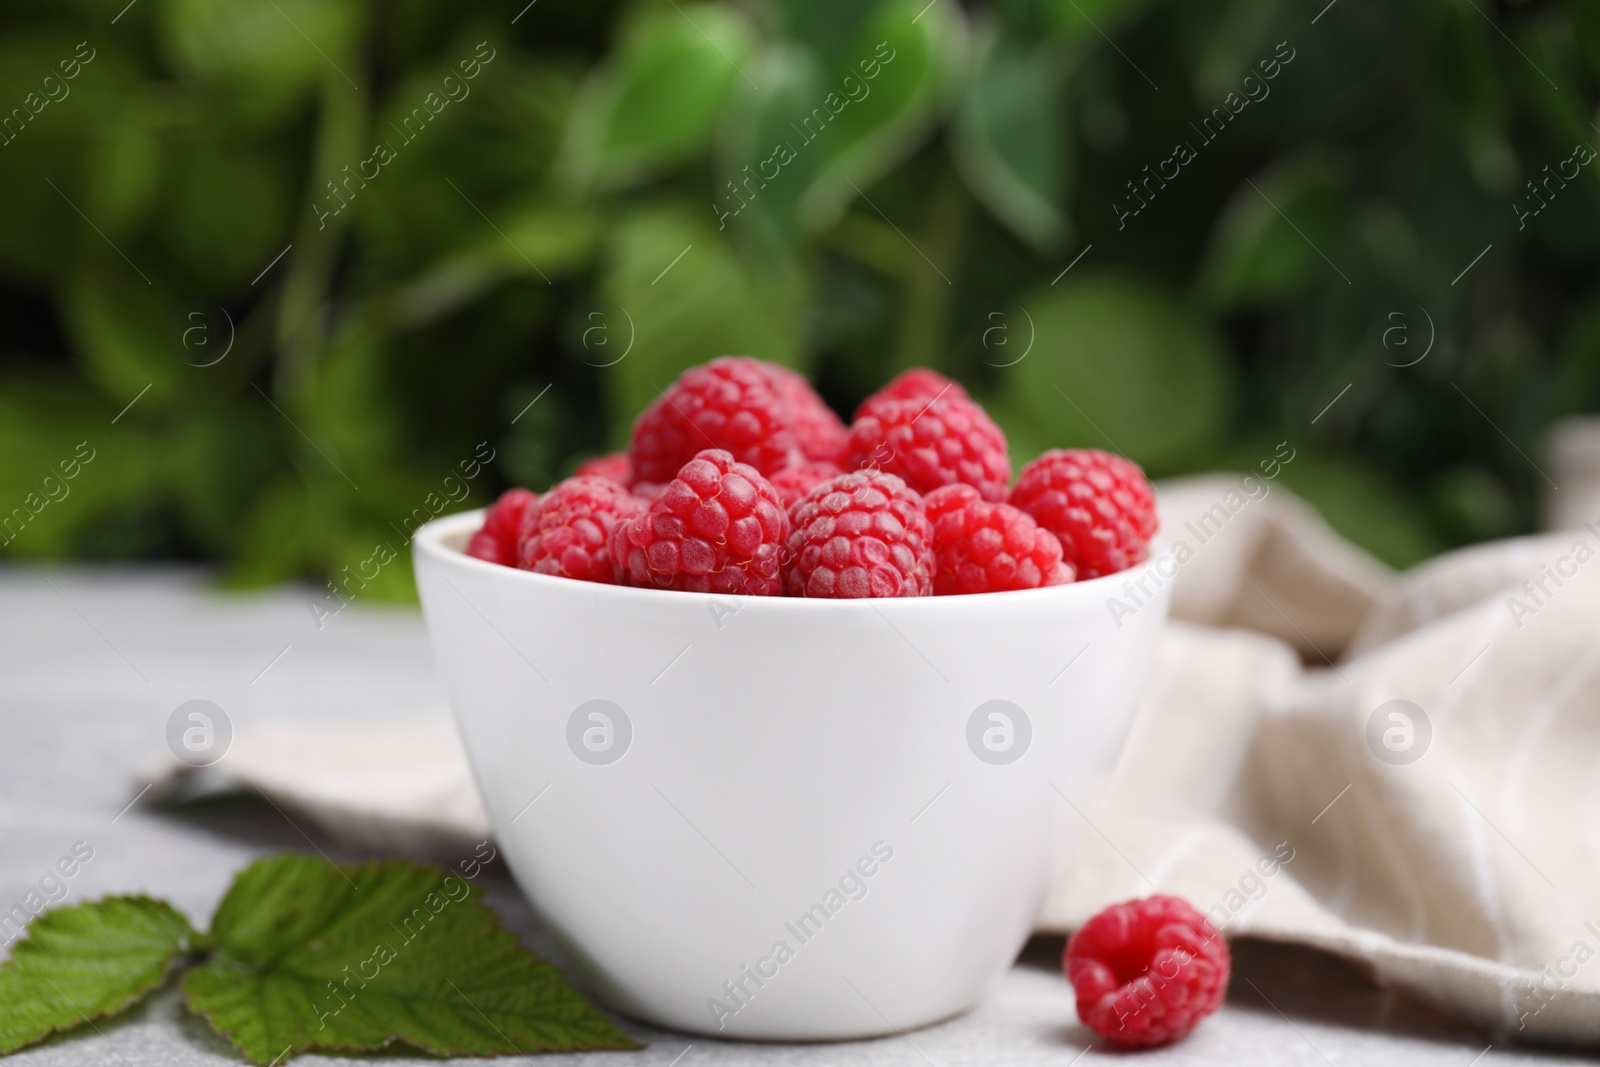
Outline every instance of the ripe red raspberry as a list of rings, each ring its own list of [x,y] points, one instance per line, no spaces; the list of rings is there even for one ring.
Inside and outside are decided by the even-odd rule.
[[[846,473],[817,486],[789,510],[793,531],[789,537],[783,584],[787,595],[820,598],[931,596],[934,566],[931,525],[922,510],[920,496],[895,475],[872,470]]]
[[[1062,546],[1054,534],[1040,528],[1029,515],[1007,504],[984,501],[975,487],[959,484],[938,488],[924,497],[924,510],[932,525],[937,568],[934,579],[934,595],[967,594],[1036,588],[1070,583],[1074,576],[1072,568],[1062,562]]]
[[[783,546],[790,527],[776,491],[754,467],[736,462],[726,450],[706,449],[690,459],[644,513],[616,524],[611,533],[611,551],[622,584],[689,591],[744,595],[780,595],[782,585],[780,569]]]
[[[845,463],[846,468],[873,467],[902,477],[911,488],[924,494],[946,484],[965,483],[976,487],[986,501],[1003,501],[1011,473],[1005,436],[975,401],[947,394],[939,399],[886,399],[869,401],[851,428]]]
[[[792,411],[768,365],[750,357],[724,356],[688,370],[639,416],[635,423],[629,452],[634,480],[667,483],[704,448],[730,451],[735,461],[748,464],[765,474],[785,466],[798,441],[791,425]]]
[[[857,419],[872,405],[881,400],[911,399],[931,400],[935,398],[952,397],[970,399],[969,394],[959,383],[926,367],[916,367],[903,372],[863,401],[856,411]]]
[[[1095,1033],[1123,1046],[1165,1045],[1184,1036],[1223,1003],[1232,966],[1228,943],[1200,913],[1181,898],[1158,895],[1111,906],[1097,914],[1070,938],[1063,957],[1064,970],[1075,991],[1078,1016]]]
[[[626,453],[613,452],[586,460],[577,467],[574,476],[594,476],[603,477],[625,486],[629,485],[633,482],[631,465]]]
[[[614,585],[615,573],[609,548],[611,528],[619,521],[636,515],[642,507],[626,488],[608,478],[581,474],[560,482],[526,511],[518,553],[518,565],[522,570]]]
[[[783,505],[788,508],[808,494],[816,486],[843,473],[837,465],[831,462],[812,460],[799,460],[769,476],[769,481],[778,492]]]
[[[519,540],[525,513],[538,499],[538,495],[524,488],[513,488],[508,490],[487,510],[483,526],[470,539],[466,552],[470,556],[491,562],[513,567],[517,565]]]
[[[666,489],[666,484],[653,482],[634,482],[631,487],[631,493],[639,503],[642,509],[647,507],[657,499]]]
[[[1154,492],[1139,466],[1126,458],[1094,449],[1050,450],[1025,467],[1009,496],[1009,503],[1031,514],[1038,524],[1056,534],[1062,541],[1065,561],[1073,565],[1080,580],[1118,572],[1145,560],[1148,544],[1158,525]]]
[[[847,440],[847,430],[837,414],[823,401],[803,375],[783,365],[766,364],[777,383],[780,394],[790,408],[790,424],[799,448],[808,459],[837,463]]]

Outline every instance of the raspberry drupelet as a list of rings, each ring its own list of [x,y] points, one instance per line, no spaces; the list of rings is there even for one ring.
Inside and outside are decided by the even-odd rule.
[[[515,567],[518,559],[518,548],[525,512],[538,501],[538,495],[524,488],[512,488],[503,493],[487,511],[483,525],[470,539],[466,552],[470,556],[490,562]]]
[[[626,453],[614,452],[591,458],[581,463],[575,471],[575,475],[603,477],[625,486],[631,485],[633,481],[631,465]]]
[[[1095,449],[1049,450],[1024,468],[1009,496],[1009,503],[1029,513],[1043,527],[1061,539],[1065,560],[1074,566],[1080,580],[1114,573],[1143,562],[1158,524],[1155,495],[1141,468],[1131,460]]]
[[[609,547],[611,529],[617,522],[637,514],[642,506],[628,490],[611,479],[590,475],[578,475],[560,482],[526,511],[518,552],[518,565],[522,570],[614,585],[616,578]]]
[[[792,407],[770,365],[745,356],[724,356],[685,371],[636,420],[629,452],[633,479],[638,482],[668,483],[701,449],[721,449],[730,453],[735,461],[751,465],[764,475],[784,467],[799,444],[792,426]]]
[[[898,477],[875,470],[846,473],[819,485],[789,510],[793,531],[789,537],[784,579],[786,595],[819,598],[931,596],[934,565],[931,526],[921,507],[921,498]]]
[[[742,595],[779,595],[782,587],[780,564],[789,523],[776,490],[755,468],[735,461],[728,451],[707,449],[690,459],[643,512],[614,525],[611,535],[611,553],[621,584],[687,591]]]
[[[1029,515],[1010,505],[985,501],[973,486],[960,484],[941,487],[924,497],[924,510],[932,524],[937,568],[934,580],[934,595],[970,594],[1027,589],[1070,583],[1074,577],[1073,569],[1062,561],[1062,546],[1054,534],[1040,528]]]
[[[947,484],[964,483],[976,487],[985,500],[1003,501],[1011,471],[1005,436],[978,404],[965,397],[947,394],[937,399],[880,399],[863,404],[863,412],[852,425],[844,465],[847,469],[874,468],[899,476],[914,490],[924,494]]]
[[[946,397],[954,397],[966,400],[971,399],[966,389],[956,381],[926,367],[915,367],[903,372],[864,400],[855,413],[857,419],[879,401],[915,399],[926,401]]]
[[[807,459],[799,460],[771,475],[768,479],[778,492],[785,507],[790,507],[804,497],[818,485],[843,473],[835,463]]]
[[[766,364],[778,386],[779,393],[790,409],[789,423],[800,451],[809,460],[837,463],[846,443],[847,431],[839,417],[821,398],[803,375],[787,367],[776,364]]]

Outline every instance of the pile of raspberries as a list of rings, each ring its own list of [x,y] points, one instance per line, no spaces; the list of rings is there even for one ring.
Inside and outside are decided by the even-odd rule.
[[[628,451],[592,459],[544,494],[512,488],[495,503],[466,551],[483,560],[546,574],[603,583],[723,594],[850,598],[966,594],[1039,588],[1110,574],[1143,561],[1157,525],[1154,494],[1140,467],[1125,458],[1096,450],[1051,450],[1026,466],[1013,486],[1005,435],[959,384],[924,367],[905,372],[863,402],[847,427],[794,370],[748,357],[728,355],[688,370],[638,417]]]

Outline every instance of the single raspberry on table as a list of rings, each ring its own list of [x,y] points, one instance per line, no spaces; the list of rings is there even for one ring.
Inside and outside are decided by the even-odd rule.
[[[1005,436],[975,401],[947,393],[939,399],[883,399],[864,403],[862,415],[852,424],[844,465],[847,469],[874,468],[900,476],[913,489],[923,494],[946,484],[963,483],[975,486],[986,500],[1003,501],[1011,471]]]
[[[470,539],[466,552],[470,556],[490,562],[513,567],[517,565],[519,540],[525,513],[538,499],[538,495],[524,488],[512,488],[503,493],[486,512],[484,524]]]
[[[793,531],[789,537],[783,584],[788,595],[820,598],[931,596],[934,567],[931,526],[922,509],[920,496],[895,475],[869,470],[844,474],[822,483],[789,509]]]
[[[816,460],[798,459],[791,464],[773,473],[768,480],[778,492],[783,505],[788,508],[808,494],[816,486],[843,473],[835,463]]]
[[[611,552],[621,584],[700,592],[742,595],[780,595],[782,586],[781,557],[790,526],[776,490],[754,467],[738,462],[726,450],[706,449],[691,458],[643,513],[617,523],[611,532]]]
[[[778,385],[780,394],[790,409],[790,425],[800,450],[808,459],[837,463],[846,443],[848,431],[839,417],[816,392],[804,376],[788,367],[776,364],[766,364]]]
[[[607,478],[590,475],[579,475],[566,479],[542,496],[526,513],[518,553],[518,566],[523,570],[614,585],[616,577],[610,551],[610,531],[617,522],[637,514],[642,507],[627,488]]]
[[[857,419],[878,401],[889,400],[920,399],[925,401],[937,398],[950,397],[970,399],[969,394],[958,382],[926,367],[915,367],[903,372],[864,400],[855,413]]]
[[[792,407],[770,364],[745,356],[724,356],[686,371],[636,419],[629,451],[633,480],[667,483],[703,449],[727,450],[737,462],[749,464],[764,474],[784,467],[798,442],[792,426]]]
[[[1007,504],[984,501],[976,488],[962,483],[938,488],[924,497],[924,511],[932,524],[937,568],[934,579],[934,595],[968,594],[1026,589],[1071,583],[1074,577],[1073,569],[1062,561],[1062,546],[1056,535],[1040,528],[1028,514]]]
[[[1081,1020],[1097,1034],[1125,1047],[1165,1045],[1184,1036],[1222,1004],[1232,968],[1228,943],[1203,915],[1179,897],[1157,895],[1111,906],[1092,917],[1068,942],[1063,959],[1064,970],[1075,991],[1077,1012]]]
[[[1062,542],[1065,560],[1074,566],[1080,580],[1117,572],[1144,561],[1158,522],[1154,491],[1140,467],[1129,459],[1095,449],[1049,450],[1024,468],[1009,497],[1009,503],[1029,513],[1044,528],[1054,533]]]
[[[625,486],[631,485],[633,481],[631,464],[626,453],[620,452],[613,452],[589,459],[581,463],[575,471],[575,476],[594,476],[603,477]]]

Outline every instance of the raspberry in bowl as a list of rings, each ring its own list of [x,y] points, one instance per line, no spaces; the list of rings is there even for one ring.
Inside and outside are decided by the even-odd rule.
[[[419,530],[413,543],[418,585],[430,637],[503,856],[576,975],[614,1010],[659,1026],[741,1040],[838,1040],[890,1034],[942,1020],[975,1006],[1029,937],[1050,887],[1073,857],[1084,823],[1121,749],[1152,662],[1171,583],[1152,575],[1157,595],[1132,614],[1109,610],[1124,581],[1144,579],[1149,562],[1103,578],[1069,581],[1071,567],[1038,543],[1045,525],[996,500],[992,485],[943,492],[934,502],[946,528],[941,535],[919,491],[885,466],[832,476],[774,513],[778,493],[759,465],[707,446],[666,477],[667,489],[639,508],[597,491],[626,525],[625,581],[607,583],[503,565],[467,554],[485,512],[442,517]],[[986,592],[932,596],[942,560],[955,575],[976,560]],[[745,568],[738,592],[721,577],[728,567]],[[784,582],[771,581],[774,548]]]

